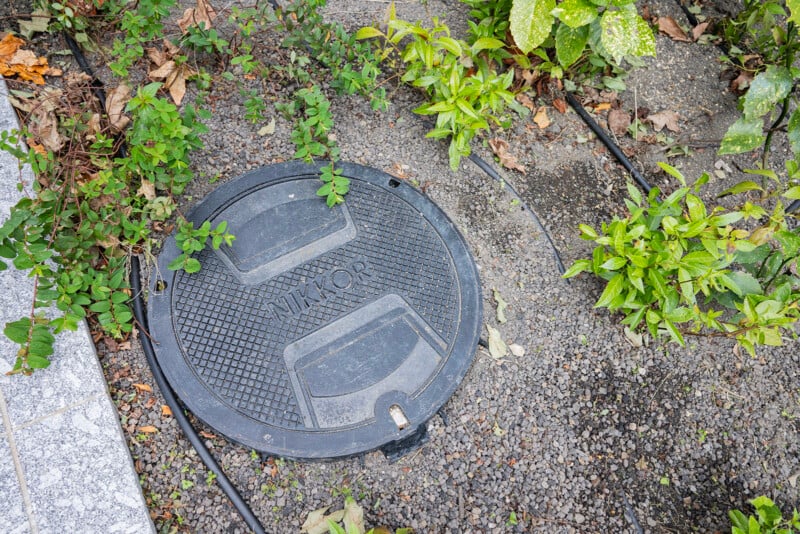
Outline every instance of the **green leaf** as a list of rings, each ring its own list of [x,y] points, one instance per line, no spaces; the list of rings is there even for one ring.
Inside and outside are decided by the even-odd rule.
[[[792,76],[787,68],[769,65],[766,70],[755,77],[743,99],[743,113],[745,118],[759,118],[771,111],[788,95],[792,88]]]
[[[572,28],[565,24],[561,24],[556,31],[556,53],[559,64],[563,67],[567,68],[578,60],[584,51],[589,37],[589,26],[583,26],[576,28]]]
[[[683,336],[673,323],[673,322],[666,318],[664,318],[664,323],[666,327],[668,332],[673,340],[677,342],[681,345],[685,345],[685,342]]]
[[[475,54],[483,50],[490,49],[488,50],[501,49],[505,47],[505,43],[499,39],[488,37],[483,37],[475,41],[471,48],[472,53]]]
[[[609,53],[617,64],[620,64],[625,55],[633,54],[636,49],[639,45],[638,26],[638,16],[635,10],[623,9],[625,10],[606,10],[601,17],[600,21],[601,35],[601,42],[606,51]]]
[[[793,200],[800,199],[800,186],[794,186],[790,188],[785,192],[781,195],[785,198]]]
[[[27,360],[28,366],[34,369],[44,369],[50,366],[50,360],[43,356],[29,354]]]
[[[4,335],[12,341],[19,344],[23,344],[27,343],[31,325],[30,318],[23,318],[13,322],[6,323],[4,330]]]
[[[763,121],[759,118],[748,119],[743,116],[738,119],[735,123],[731,125],[724,136],[718,153],[721,155],[728,154],[737,154],[747,152],[753,150],[759,146],[764,142],[765,138],[763,134]]]
[[[358,40],[360,40],[384,36],[383,32],[374,27],[370,26],[366,26],[361,28],[356,32],[355,37]]]
[[[608,260],[601,265],[601,268],[604,269],[613,271],[619,269],[627,264],[626,258],[620,257],[613,257]]]
[[[610,280],[594,307],[596,308],[603,307],[608,307],[617,296],[621,294],[623,287],[625,278],[623,274],[618,273]]]
[[[596,6],[587,0],[565,0],[556,8],[556,13],[559,19],[566,25],[572,28],[576,28],[587,25],[597,18],[598,14],[598,10]]]
[[[790,17],[789,15],[788,20],[793,22],[798,25],[800,25],[800,0],[786,0],[786,4],[790,12]]]
[[[756,190],[763,191],[762,187],[756,183],[752,181],[743,181],[725,190],[717,195],[718,199],[730,195],[735,194],[739,194],[745,192]]]
[[[748,273],[743,271],[734,271],[727,274],[727,278],[735,284],[736,288],[730,287],[728,288],[741,297],[750,294],[763,294],[763,291],[759,282],[755,277]]]
[[[800,107],[794,111],[789,120],[787,126],[787,137],[790,142],[792,151],[796,154],[800,154]],[[800,0],[797,0],[799,4]]]
[[[686,186],[686,181],[684,177],[680,171],[674,167],[664,162],[658,162],[657,165],[665,172],[680,182],[682,186]],[[669,203],[667,200],[665,203]]]
[[[567,270],[562,276],[562,278],[569,278],[573,277],[582,272],[589,271],[591,270],[591,264],[590,260],[585,259],[581,259],[574,262]]]
[[[638,42],[632,51],[632,54],[639,57],[644,56],[656,56],[656,40],[652,30],[648,23],[641,17],[637,15],[636,18],[636,25],[638,38]]]
[[[201,267],[199,260],[192,258],[188,258],[185,263],[183,267],[186,273],[192,274],[200,271]]]
[[[514,0],[509,14],[510,29],[515,42],[522,52],[526,54],[543,43],[550,34],[554,19],[551,13],[555,7],[555,0]]]
[[[785,230],[781,230],[775,233],[776,240],[781,244],[785,256],[796,256],[800,250],[800,235]]]

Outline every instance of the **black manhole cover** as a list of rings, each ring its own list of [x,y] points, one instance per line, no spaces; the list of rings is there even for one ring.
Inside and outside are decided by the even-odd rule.
[[[172,238],[158,258],[159,272],[150,281],[149,322],[159,363],[179,398],[202,420],[227,437],[264,453],[297,458],[331,458],[361,453],[412,438],[450,397],[470,367],[479,337],[482,313],[481,294],[476,268],[464,240],[446,215],[425,196],[381,171],[351,164],[338,164],[352,183],[345,204],[330,210],[317,194],[319,166],[295,162],[265,167],[222,186],[201,202],[188,217],[195,223],[227,221],[236,238],[232,247],[198,253],[203,269],[195,274],[168,271],[167,265],[179,254]]]

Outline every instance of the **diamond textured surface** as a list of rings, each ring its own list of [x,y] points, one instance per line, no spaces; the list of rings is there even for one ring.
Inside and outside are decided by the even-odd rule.
[[[203,267],[199,273],[170,273],[164,268],[178,252],[172,241],[158,259],[166,290],[154,292],[149,304],[151,329],[156,334],[158,359],[174,388],[196,415],[231,438],[259,450],[295,457],[343,456],[376,448],[386,442],[402,439],[409,429],[398,428],[380,406],[389,402],[402,408],[416,429],[448,399],[472,361],[480,327],[480,291],[476,270],[463,241],[444,214],[420,193],[382,173],[354,165],[344,167],[352,183],[344,208],[353,227],[344,243],[328,247],[323,232],[298,252],[291,250],[291,242],[279,249],[289,251],[285,257],[267,258],[269,262],[285,262],[285,270],[253,283],[255,274],[236,271],[233,251],[207,249],[196,255]],[[280,183],[283,197],[269,201],[289,206],[279,212],[291,212],[292,202],[307,201],[318,185],[312,166],[285,163],[248,175],[211,194],[189,217],[197,223],[210,219],[214,225],[255,190],[265,199],[263,188]],[[377,328],[358,312],[366,307],[389,327],[381,326],[381,332],[416,332],[417,344],[370,337],[376,351],[409,350],[385,359],[408,364],[402,370],[365,368],[349,359],[347,347],[358,345],[365,328]],[[334,398],[317,398],[310,391],[324,390],[307,385],[307,375],[357,383],[363,374],[364,390],[350,391]],[[254,250],[268,229],[249,226],[229,228],[240,239],[249,239],[247,250]],[[296,224],[324,228],[326,221],[269,220],[270,227]],[[326,453],[303,449],[309,440],[324,440]],[[378,429],[386,435],[378,440],[371,437],[358,446],[360,433],[373,433]],[[435,369],[431,376],[415,376],[416,369]],[[446,370],[445,384],[437,387],[437,378]],[[337,440],[346,445],[343,450],[330,449]],[[374,367],[382,358],[367,358]],[[403,384],[391,383],[402,376]],[[470,316],[464,329],[463,317]],[[287,179],[297,190],[286,186]]]

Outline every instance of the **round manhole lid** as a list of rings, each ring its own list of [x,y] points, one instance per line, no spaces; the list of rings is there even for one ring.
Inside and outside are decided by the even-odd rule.
[[[265,167],[223,185],[202,201],[187,218],[196,224],[226,222],[236,241],[215,251],[208,248],[196,255],[203,267],[199,273],[172,272],[166,267],[179,253],[172,236],[158,257],[158,273],[151,278],[148,316],[158,361],[171,385],[188,408],[211,427],[231,439],[264,453],[297,458],[333,458],[366,452],[411,436],[450,398],[471,364],[480,334],[482,307],[478,273],[465,242],[446,215],[424,195],[381,171],[352,164],[337,164],[352,182],[345,204],[331,209],[316,194],[320,165],[296,162]]]

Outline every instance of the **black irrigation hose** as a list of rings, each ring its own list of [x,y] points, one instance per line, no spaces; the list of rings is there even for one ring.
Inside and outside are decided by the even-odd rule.
[[[138,257],[132,255],[131,260],[130,282],[133,295],[133,303],[134,315],[141,332],[140,341],[148,363],[157,385],[179,426],[208,469],[216,475],[217,483],[230,500],[250,529],[257,534],[266,534],[266,531],[247,503],[227,476],[206,446],[190,422],[174,392],[168,383],[156,358],[151,340],[148,335],[147,319],[145,315],[140,273],[140,263]],[[105,109],[106,99],[102,84],[95,76],[80,48],[72,37],[65,32],[64,35],[73,55],[84,73],[91,77],[93,91]],[[126,150],[124,142],[119,144],[118,153],[124,154]]]
[[[174,417],[187,438],[209,470],[216,475],[216,480],[249,527],[258,534],[266,532],[247,503],[232,483],[227,477],[194,428],[186,415],[179,401],[166,379],[156,358],[151,340],[148,334],[148,327],[144,309],[143,294],[140,275],[140,263],[138,257],[132,255],[130,278],[133,301],[134,314],[141,332],[140,341],[147,360],[157,385],[171,410]]]
[[[504,185],[507,190],[520,204],[527,213],[531,216],[542,231],[553,250],[555,260],[560,274],[564,274],[566,270],[561,258],[558,250],[546,229],[537,215],[528,205],[512,185],[501,177],[494,168],[481,158],[474,153],[469,156],[469,159],[485,172],[489,176]]]
[[[631,175],[643,190],[648,194],[652,188],[648,182],[625,155],[619,147],[586,111],[575,97],[570,92],[566,92],[566,100],[581,118],[607,147],[615,157]]]

